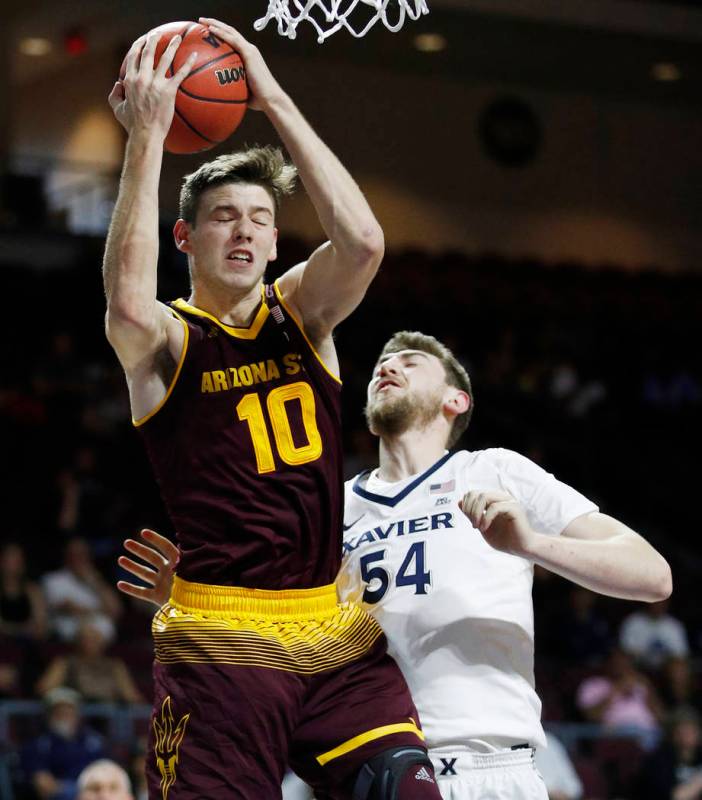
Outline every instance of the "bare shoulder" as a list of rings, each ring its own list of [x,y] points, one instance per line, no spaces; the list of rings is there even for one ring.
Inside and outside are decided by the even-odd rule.
[[[157,339],[158,347],[143,349],[140,358],[134,360],[129,365],[123,364],[128,384],[132,416],[136,422],[148,416],[163,403],[173,384],[184,359],[187,343],[188,332],[187,324],[166,305],[158,303],[159,311],[162,315],[162,335]]]
[[[300,302],[300,284],[307,262],[302,262],[289,270],[278,279],[277,284],[283,304],[294,318],[312,347],[324,364],[335,377],[339,378],[339,364],[333,337],[333,330],[324,322],[322,317],[317,316]]]
[[[185,321],[174,312],[170,307],[162,303],[157,303],[164,317],[164,322],[166,337],[166,346],[171,356],[177,361],[179,360],[184,347],[187,328]]]
[[[287,270],[276,282],[279,291],[284,304],[295,317],[300,324],[305,325],[299,305],[298,293],[306,262],[302,262]]]
[[[173,311],[166,305],[157,301],[149,313],[128,315],[114,312],[108,307],[105,322],[106,335],[127,375],[144,371],[157,352],[166,349],[175,354],[181,350],[185,336],[184,323],[176,317]]]

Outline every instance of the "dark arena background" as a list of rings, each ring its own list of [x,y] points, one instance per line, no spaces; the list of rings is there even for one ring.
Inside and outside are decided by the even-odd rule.
[[[73,798],[69,784],[35,779],[32,745],[46,728],[48,689],[79,683],[74,664],[88,656],[107,666],[81,682],[82,716],[95,734],[96,750],[127,768],[138,800],[146,797],[142,772],[151,697],[150,609],[114,591],[122,540],[145,525],[172,536],[141,444],[131,426],[124,377],[103,333],[102,250],[118,182],[125,138],[106,102],[124,54],[136,36],[163,22],[212,14],[236,26],[261,48],[277,78],[361,185],[386,233],[386,259],[362,306],[337,330],[343,377],[347,475],[375,464],[375,441],[366,431],[362,411],[368,378],[382,343],[396,329],[418,329],[447,341],[470,371],[476,396],[475,414],[461,445],[469,450],[502,445],[526,454],[649,539],[671,564],[675,586],[671,601],[653,607],[598,597],[538,568],[535,575],[536,677],[545,727],[565,746],[581,788],[553,790],[552,798],[702,798],[701,681],[700,416],[702,412],[702,9],[697,2],[500,0],[429,0],[430,13],[395,34],[378,25],[359,41],[342,31],[321,45],[303,24],[294,42],[278,36],[273,25],[256,34],[251,25],[265,10],[265,0],[136,3],[6,2],[0,37],[0,266],[3,286],[0,403],[0,440],[3,456],[0,580],[0,799]],[[277,142],[273,128],[261,114],[250,111],[231,140],[204,155],[165,157],[161,190],[160,298],[188,296],[187,266],[171,240],[180,178],[206,158],[245,144]],[[300,191],[281,212],[279,257],[269,277],[302,260],[323,239],[312,206]],[[103,626],[61,630],[70,608],[55,604],[57,573],[69,564],[100,600]],[[634,709],[626,722],[608,724],[583,701],[585,680],[607,675]],[[626,631],[633,614],[660,634],[636,652]],[[17,623],[16,586],[29,586],[25,620]],[[642,728],[636,713],[655,718]]]

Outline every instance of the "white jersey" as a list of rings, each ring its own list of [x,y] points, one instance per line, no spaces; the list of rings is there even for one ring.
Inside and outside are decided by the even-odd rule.
[[[559,535],[574,518],[598,509],[592,502],[523,456],[503,448],[482,451],[448,453],[425,472],[392,485],[378,480],[373,473],[363,473],[346,484],[344,558],[337,582],[342,600],[356,600],[375,616],[387,635],[389,650],[406,676],[430,748],[465,746],[476,740],[500,748],[518,744],[545,745],[545,737],[540,721],[541,704],[533,686],[534,635],[532,595],[533,565],[527,560],[492,549],[459,509],[457,503],[469,491],[506,491],[524,507],[533,528],[542,534]]]

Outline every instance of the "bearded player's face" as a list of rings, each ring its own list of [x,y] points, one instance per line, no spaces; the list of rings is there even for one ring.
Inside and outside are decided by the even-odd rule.
[[[442,413],[444,398],[447,387],[444,368],[438,358],[422,351],[404,350],[381,357],[376,366],[368,389],[365,413],[370,430],[377,435],[395,436],[413,428],[421,428],[426,426]]]
[[[261,280],[268,262],[276,258],[277,230],[275,226],[275,210],[273,200],[264,188],[255,184],[229,183],[208,189],[200,196],[195,226],[189,226],[188,252],[191,257],[191,267],[194,283],[203,282],[212,288],[245,292],[255,288]]]

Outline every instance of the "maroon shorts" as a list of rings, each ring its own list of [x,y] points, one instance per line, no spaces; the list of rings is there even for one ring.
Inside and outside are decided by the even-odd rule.
[[[171,601],[154,616],[155,662],[155,702],[147,761],[149,795],[152,800],[234,800],[274,800],[281,797],[280,785],[287,765],[314,788],[318,797],[349,798],[357,772],[366,760],[389,748],[406,745],[423,747],[423,736],[409,690],[395,662],[386,653],[386,640],[376,621],[356,605],[337,603],[336,587],[278,592],[192,584],[176,578]]]

